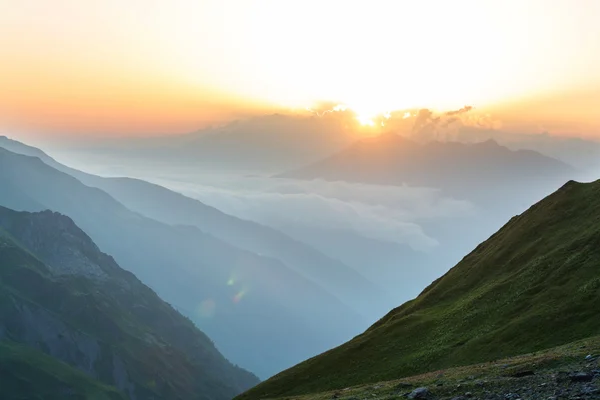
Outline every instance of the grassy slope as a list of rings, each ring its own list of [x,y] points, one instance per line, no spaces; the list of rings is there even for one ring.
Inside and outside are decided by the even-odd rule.
[[[33,349],[7,341],[0,341],[0,385],[3,399],[64,399],[73,398],[89,400],[122,400],[126,398],[113,387],[102,384],[81,372],[64,363]]]
[[[600,332],[600,247],[600,181],[589,184],[569,183],[519,216],[513,218],[498,232],[478,247],[445,275],[431,285],[417,298],[392,311],[363,334],[345,344],[287,370],[240,396],[241,400],[325,391],[365,383],[395,379],[438,369],[486,361],[547,348],[591,336]]]
[[[397,380],[383,381],[376,384],[367,384],[331,391],[294,396],[293,400],[353,400],[370,398],[374,400],[396,400],[419,387],[428,387],[435,398],[455,398],[469,392],[476,398],[494,398],[493,394],[503,394],[530,389],[535,392],[537,388],[547,386],[550,392],[554,392],[557,386],[567,386],[577,391],[577,386],[570,384],[566,378],[570,373],[588,370],[598,365],[598,360],[586,361],[585,357],[589,354],[600,354],[600,335],[541,351],[484,363],[433,371]],[[526,379],[514,377],[515,375],[526,371],[533,371],[535,376]],[[536,396],[536,398],[548,398],[552,396]]]

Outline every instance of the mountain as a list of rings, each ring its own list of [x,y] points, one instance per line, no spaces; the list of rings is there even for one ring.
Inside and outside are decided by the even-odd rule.
[[[322,252],[273,228],[226,214],[212,207],[161,186],[138,179],[101,177],[74,169],[59,163],[39,149],[4,137],[0,136],[0,146],[15,153],[37,157],[50,166],[76,178],[87,186],[99,188],[128,208],[145,216],[167,224],[184,225],[192,225],[213,236],[238,248],[280,260],[297,273],[315,282],[366,317],[373,317],[388,309],[392,304],[389,297],[380,286],[374,284],[345,263],[340,262],[336,257],[327,256]]]
[[[135,139],[128,138],[96,143],[93,147],[80,146],[72,150],[95,157],[100,156],[118,159],[140,160],[155,165],[168,164],[172,166],[181,166],[188,170],[192,168],[209,168],[213,170],[264,172],[274,173],[288,169],[297,168],[320,159],[340,150],[354,141],[358,136],[352,126],[356,124],[354,117],[340,118],[339,112],[334,115],[327,113],[321,116],[291,115],[276,114],[252,117],[231,122],[221,126],[207,128],[184,135],[169,135],[164,137]]]
[[[600,143],[596,140],[577,137],[569,137],[552,135],[546,132],[542,133],[521,133],[502,130],[485,129],[476,127],[463,126],[456,132],[456,140],[463,142],[475,142],[493,139],[502,145],[514,150],[523,149],[535,151],[562,161],[579,169],[597,173],[600,171]]]
[[[3,398],[65,398],[83,394],[85,398],[125,398],[136,399],[153,398],[228,399],[259,382],[255,376],[231,364],[219,353],[210,339],[133,275],[119,267],[113,258],[101,252],[91,239],[67,217],[50,211],[35,213],[17,212],[0,206],[0,362],[3,384]]]
[[[231,361],[265,377],[350,338],[366,323],[360,315],[317,284],[294,271],[278,260],[261,256],[236,248],[192,226],[173,226],[156,221],[131,211],[102,190],[84,185],[80,181],[49,166],[37,158],[15,154],[0,147],[0,204],[24,211],[39,211],[48,209],[68,215],[103,249],[111,253],[124,268],[134,273],[161,296],[190,318],[215,341],[217,347]]]
[[[408,245],[370,238],[350,230],[336,229],[325,229],[289,224],[277,228],[294,238],[310,245],[328,256],[339,259],[359,272],[372,280],[392,295],[396,303],[409,299],[418,294],[419,287],[416,282],[430,282],[450,267],[444,260],[449,257],[448,252],[437,253],[416,251]]]
[[[600,181],[586,184],[570,182],[520,215],[514,217],[500,230],[480,245],[447,273],[429,286],[416,298],[393,310],[362,334],[345,344],[304,362],[266,381],[242,395],[239,399],[272,398],[321,391],[399,378],[450,367],[494,360],[508,356],[533,352],[598,334],[600,330],[600,255],[598,248],[600,237]]]
[[[324,157],[332,152],[342,148],[354,139],[354,135],[336,118],[290,116],[275,114],[235,121],[220,128],[205,130],[188,135],[178,143],[177,157],[187,156],[192,159],[226,168],[257,170],[279,170],[301,165]]]
[[[358,141],[344,150],[311,165],[279,175],[285,178],[338,180],[389,185],[405,185],[439,188],[449,195],[461,198],[468,198],[487,205],[508,188],[531,191],[531,186],[540,187],[553,187],[571,177],[575,172],[573,168],[559,161],[532,151],[522,150],[512,151],[492,140],[473,144],[454,142],[430,142],[422,144],[392,133]]]

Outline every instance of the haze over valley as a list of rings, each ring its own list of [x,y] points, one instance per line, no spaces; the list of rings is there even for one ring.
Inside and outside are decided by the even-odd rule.
[[[259,400],[385,400],[396,398],[424,400],[595,400],[600,398],[600,201],[600,30],[597,23],[600,3],[592,0],[422,1],[348,1],[245,0],[89,2],[26,0],[7,2],[0,13],[0,383],[2,399]]]

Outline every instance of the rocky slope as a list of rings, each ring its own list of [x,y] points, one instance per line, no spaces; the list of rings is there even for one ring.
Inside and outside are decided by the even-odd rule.
[[[57,377],[42,372],[55,371],[56,367],[42,368],[45,363],[53,363],[37,353],[43,353],[84,373],[88,380],[99,387],[112,386],[129,399],[227,399],[259,382],[255,376],[231,364],[219,353],[210,339],[130,273],[120,268],[111,257],[101,252],[88,236],[67,217],[48,211],[36,213],[18,212],[0,207],[0,341],[3,351],[0,367],[17,373],[19,367],[31,372],[18,375],[23,382],[30,381],[30,387],[12,380],[12,394],[25,393],[40,387],[39,397],[52,385],[63,388],[68,394],[82,384],[85,389],[91,386],[67,370],[63,376],[71,376],[60,385]],[[43,362],[32,362],[39,358]]]
[[[353,385],[399,378],[442,368],[464,365],[540,350],[598,334],[600,330],[600,257],[600,181],[584,184],[570,181],[560,189],[522,214],[513,218],[501,229],[467,256],[446,274],[434,282],[415,299],[393,310],[364,333],[345,344],[304,362],[268,380],[243,395],[244,399],[286,396],[342,388]]]

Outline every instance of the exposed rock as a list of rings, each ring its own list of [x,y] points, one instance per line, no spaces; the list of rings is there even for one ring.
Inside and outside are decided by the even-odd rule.
[[[594,376],[593,374],[585,372],[576,372],[578,373],[570,374],[569,379],[573,382],[589,382],[593,380]]]
[[[257,383],[257,378],[227,361],[205,335],[130,273],[121,269],[111,257],[101,252],[86,234],[68,218],[52,212],[19,213],[0,207],[0,338],[9,345],[42,353],[84,373],[90,380],[116,387],[131,400],[161,398],[191,398],[209,400],[226,400]],[[70,392],[71,387],[60,379],[69,373],[50,378],[57,386],[62,398],[81,398],[79,392]],[[19,352],[15,352],[16,358],[35,359]],[[39,362],[42,373],[46,365]],[[18,398],[34,398],[29,394]]]
[[[597,388],[597,387],[590,385],[586,385],[581,389],[581,393],[587,395],[596,395],[600,394],[600,389]]]
[[[424,387],[420,387],[412,391],[408,396],[409,399],[429,399],[432,397],[431,393],[428,388]]]
[[[129,381],[129,377],[124,364],[119,356],[113,356],[113,377],[116,387],[123,392],[128,394],[132,400],[136,400],[137,397],[135,393],[135,384]]]

